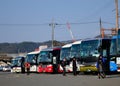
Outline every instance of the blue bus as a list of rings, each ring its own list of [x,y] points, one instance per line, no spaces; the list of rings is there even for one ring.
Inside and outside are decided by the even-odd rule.
[[[11,72],[12,72],[15,73],[13,72],[18,73],[24,73],[25,71],[24,63],[25,61],[25,57],[21,56],[19,56],[17,57],[12,59],[11,64]]]
[[[111,59],[110,63],[111,67],[110,65],[111,72],[112,71],[120,72],[120,30],[118,30],[118,34],[114,36],[112,36],[110,50],[110,59]]]

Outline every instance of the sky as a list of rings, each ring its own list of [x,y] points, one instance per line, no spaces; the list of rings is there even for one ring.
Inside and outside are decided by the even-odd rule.
[[[102,27],[107,28],[105,29],[115,28],[116,13],[115,10],[115,0],[0,0],[0,43],[8,42],[11,43],[21,42],[25,41],[36,42],[41,42],[48,41],[52,39],[52,26],[49,25],[52,23],[58,24],[54,26],[54,40],[61,41],[72,40],[73,35],[74,39],[79,39],[92,38],[100,34],[100,27],[99,23],[100,17],[102,22]],[[120,0],[118,0],[118,5],[120,2]],[[69,30],[68,28],[68,23],[70,28]],[[71,36],[70,30],[73,34]]]

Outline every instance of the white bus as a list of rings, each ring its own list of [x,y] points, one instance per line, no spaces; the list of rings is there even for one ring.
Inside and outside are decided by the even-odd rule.
[[[38,56],[41,51],[42,50],[47,48],[47,45],[43,45],[38,47],[40,48],[35,51],[29,52],[26,56],[25,60],[25,64],[28,63],[30,64],[30,68],[29,72],[37,72],[37,66],[38,66],[37,62]]]
[[[78,40],[80,41],[76,41],[70,44],[67,44],[62,47],[60,59],[62,61],[65,57],[67,61],[66,70],[66,72],[73,72],[72,60],[74,56],[77,60],[77,69],[78,73],[80,70],[79,66],[80,68],[80,62],[81,64],[80,59],[80,45],[82,40]]]
[[[60,63],[62,63],[62,61],[65,57],[67,61],[66,69],[66,72],[71,72],[71,68],[69,64],[70,62],[70,55],[72,43],[71,44],[67,44],[63,46],[62,47],[60,55]],[[61,65],[60,64],[60,69],[62,73],[63,71],[63,69]]]
[[[73,43],[72,43],[70,55],[70,60],[71,62],[74,56],[76,58],[77,62],[77,72],[80,72],[81,59],[80,54],[80,47],[82,40],[78,40],[80,41],[77,41]],[[70,63],[70,67],[73,67],[72,66],[72,62]],[[71,69],[71,71],[73,71],[72,68]]]
[[[35,51],[31,52],[27,54],[25,59],[25,63],[29,63],[30,65],[30,72],[37,72],[37,59],[40,52],[41,51]]]
[[[86,39],[81,42],[80,51],[81,60],[82,66],[80,67],[80,71],[85,73],[90,72],[97,72],[97,70],[96,66],[97,60],[100,54],[105,58],[105,67],[104,65],[106,73],[108,70],[109,72],[109,66],[110,68],[109,64],[110,60],[109,52],[111,39],[110,41],[110,39],[100,38],[94,38],[92,39]]]

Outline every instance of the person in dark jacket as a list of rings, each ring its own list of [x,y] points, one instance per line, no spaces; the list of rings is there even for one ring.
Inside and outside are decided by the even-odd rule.
[[[105,78],[104,67],[104,59],[102,55],[101,54],[98,58],[97,65],[98,72],[98,76],[99,80],[101,77],[104,78]]]
[[[63,72],[63,76],[67,75],[66,74],[66,58],[64,58],[62,62]]]
[[[75,57],[74,57],[72,61],[73,71],[73,75],[77,75],[77,61]]]
[[[25,73],[25,65],[24,67],[25,58],[23,56],[21,59],[21,73]]]

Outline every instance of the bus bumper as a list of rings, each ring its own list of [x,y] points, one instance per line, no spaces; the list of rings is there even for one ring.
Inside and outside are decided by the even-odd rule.
[[[80,72],[97,72],[97,68],[94,66],[81,66],[80,68]]]
[[[13,67],[11,70],[12,73],[20,73],[21,71],[21,67]]]

